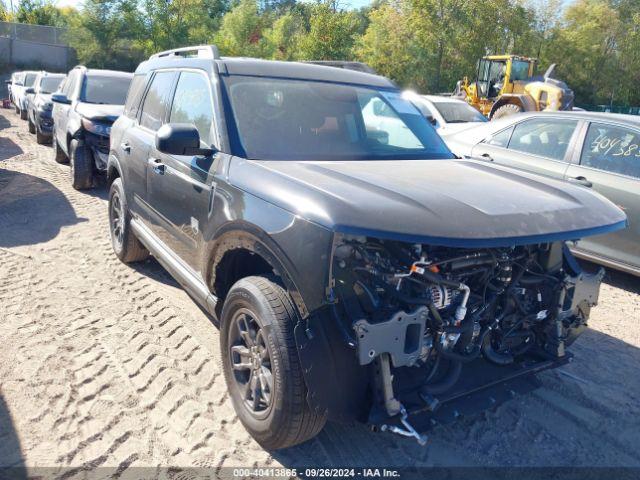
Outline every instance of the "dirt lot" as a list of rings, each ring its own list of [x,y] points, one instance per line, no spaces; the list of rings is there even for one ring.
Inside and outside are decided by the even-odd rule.
[[[390,434],[375,434],[360,426],[328,425],[319,437],[299,447],[282,452],[266,452],[249,437],[233,413],[219,365],[218,332],[207,317],[153,259],[132,268],[121,264],[112,253],[108,232],[105,188],[84,193],[73,191],[68,182],[68,167],[54,163],[50,146],[38,146],[24,123],[6,109],[0,117],[0,444],[0,466],[55,467],[66,477],[83,477],[83,472],[99,466],[116,468],[122,474],[137,466],[195,466],[211,468],[234,466],[455,466],[640,466],[640,281],[618,273],[607,277],[599,305],[592,314],[591,328],[574,346],[575,361],[562,370],[541,374],[543,388],[472,418],[462,418],[456,425],[435,427],[426,447]]]

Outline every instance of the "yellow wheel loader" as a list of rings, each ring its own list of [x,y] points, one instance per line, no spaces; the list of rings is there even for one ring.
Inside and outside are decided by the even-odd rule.
[[[536,59],[513,55],[490,55],[482,58],[478,63],[475,81],[471,82],[467,77],[457,83],[453,96],[463,99],[490,119],[498,118],[515,113],[527,111],[544,111],[571,110],[573,106],[574,94],[565,83],[552,77],[556,64],[551,65],[542,77],[535,77]]]

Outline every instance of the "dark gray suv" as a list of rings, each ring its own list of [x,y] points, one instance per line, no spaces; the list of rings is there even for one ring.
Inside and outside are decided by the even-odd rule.
[[[327,419],[348,422],[356,420],[424,442],[422,419],[452,420],[457,412],[485,408],[506,397],[496,392],[539,371],[565,364],[571,356],[565,349],[579,336],[597,299],[603,270],[591,275],[580,270],[564,241],[625,228],[626,216],[616,206],[591,190],[481,162],[456,159],[420,112],[387,79],[370,74],[318,65],[219,57],[214,46],[179,49],[156,54],[137,68],[122,116],[113,124],[108,167],[110,228],[114,252],[124,262],[144,260],[151,252],[219,324],[223,369],[233,405],[244,427],[266,448],[284,448],[317,435]]]
[[[54,121],[53,138],[54,159],[59,163],[70,163],[70,180],[75,189],[88,189],[94,185],[95,176],[106,172],[111,126],[122,112],[123,107],[132,77],[131,73],[107,70],[93,70],[79,65],[70,71],[60,91],[53,94],[51,98],[54,104],[52,116]]]

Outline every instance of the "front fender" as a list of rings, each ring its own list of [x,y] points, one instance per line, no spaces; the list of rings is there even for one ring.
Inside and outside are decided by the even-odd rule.
[[[120,177],[124,185],[125,180],[123,177],[123,170],[120,164],[119,159],[111,151],[107,161],[107,169],[106,167],[108,183],[109,187],[115,178]]]
[[[282,280],[285,287],[294,301],[300,315],[304,318],[308,317],[309,311],[298,287],[298,283],[295,279],[296,268],[287,255],[265,232],[256,226],[242,221],[228,223],[218,231],[215,238],[210,242],[211,247],[208,251],[204,262],[206,266],[204,278],[212,290],[216,282],[216,267],[226,254],[236,249],[243,249],[255,253],[265,260]]]

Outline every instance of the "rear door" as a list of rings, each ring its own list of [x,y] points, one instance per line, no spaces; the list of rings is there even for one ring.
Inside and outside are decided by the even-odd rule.
[[[170,100],[176,75],[175,70],[161,70],[156,72],[150,80],[139,111],[136,127],[129,132],[127,136],[123,138],[121,147],[124,151],[129,148],[131,156],[131,176],[134,186],[135,195],[133,200],[138,213],[154,233],[159,234],[165,231],[162,227],[161,218],[150,203],[149,188],[150,176],[154,175],[153,165],[158,156],[155,152],[155,133],[166,122],[167,106]]]
[[[586,134],[579,155],[579,163],[570,165],[567,171],[567,180],[589,186],[606,197],[624,210],[628,217],[629,228],[612,233],[583,239],[577,245],[578,250],[603,257],[623,264],[640,268],[640,130],[622,125],[591,122],[586,129]]]
[[[473,157],[480,158],[510,167],[560,179],[564,177],[572,151],[572,147],[578,139],[578,120],[553,117],[543,118],[535,117],[526,119],[498,132],[477,145],[472,150]]]
[[[132,80],[124,109],[123,116],[115,123],[111,133],[111,150],[115,151],[125,171],[123,175],[126,183],[127,200],[131,211],[139,217],[146,217],[146,210],[145,205],[147,194],[147,167],[149,150],[154,139],[149,133],[141,129],[138,120],[143,96],[147,82],[147,74],[137,74]]]
[[[203,241],[201,227],[206,225],[213,198],[213,178],[215,157],[209,157],[189,155],[181,156],[163,154],[154,149],[150,165],[148,185],[149,202],[157,219],[158,233],[179,257],[196,271],[199,271],[198,252]],[[179,75],[167,119],[168,123],[183,123],[195,125],[200,135],[201,146],[208,148],[214,146],[215,132],[211,83],[207,72],[199,70],[182,70]]]

